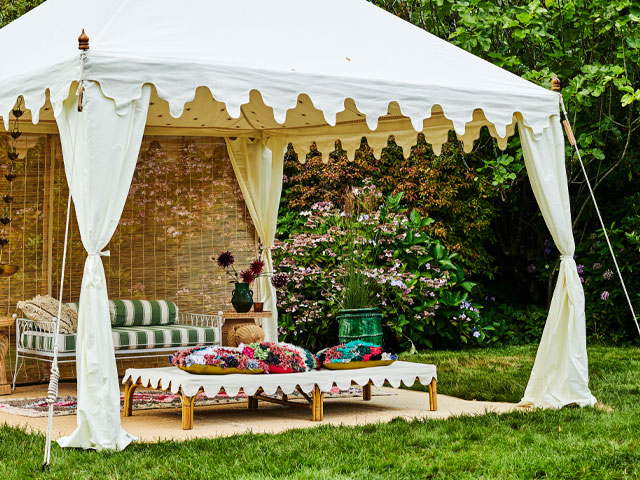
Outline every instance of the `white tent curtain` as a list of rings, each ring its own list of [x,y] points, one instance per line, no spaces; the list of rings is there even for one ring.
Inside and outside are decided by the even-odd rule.
[[[143,86],[140,99],[131,102],[117,113],[113,100],[105,98],[96,82],[84,82],[84,111],[78,113],[77,96],[73,95],[64,102],[61,112],[56,119],[59,130],[67,179],[73,200],[82,242],[88,254],[85,264],[81,287],[76,348],[77,392],[78,397],[77,428],[71,435],[58,440],[60,446],[99,449],[123,450],[134,438],[121,428],[119,387],[110,322],[107,288],[101,256],[109,255],[103,251],[115,231],[125,204],[137,160],[145,125],[151,90],[151,86]]]
[[[584,293],[573,256],[575,251],[567,180],[564,157],[564,137],[558,116],[553,116],[548,127],[541,136],[536,137],[531,129],[523,125],[522,118],[518,117],[518,127],[526,166],[532,188],[548,228],[561,255],[561,262],[548,316],[529,381],[520,405],[547,408],[558,408],[574,403],[583,406],[595,405],[596,400],[588,388],[588,367],[584,303]]]
[[[283,170],[284,140],[271,138],[268,148],[260,139],[238,138],[234,139],[226,138],[227,150],[238,182],[251,217],[263,247],[261,258],[265,264],[265,272],[270,273],[274,272],[271,248],[274,244],[282,186]],[[262,276],[258,280],[264,308],[273,312],[272,318],[264,321],[263,326],[266,341],[278,342],[276,293],[269,276]]]

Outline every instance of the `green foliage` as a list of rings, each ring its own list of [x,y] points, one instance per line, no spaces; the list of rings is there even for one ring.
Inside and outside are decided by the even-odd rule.
[[[485,306],[481,320],[482,330],[488,333],[488,343],[495,345],[520,345],[537,343],[541,338],[548,312],[545,307],[533,305],[519,305],[503,301],[497,301],[495,297],[486,297]]]
[[[562,93],[590,180],[598,196],[608,224],[622,225],[627,213],[618,207],[621,198],[638,199],[632,196],[640,189],[640,47],[640,4],[632,0],[572,0],[511,0],[496,2],[489,0],[440,0],[427,2],[420,0],[375,0],[376,4],[462,48],[514,73],[548,88],[554,73],[560,77],[564,86]],[[484,163],[476,166],[476,172],[500,189],[502,202],[497,202],[492,216],[497,245],[487,249],[498,265],[496,276],[517,293],[515,303],[535,302],[545,306],[552,292],[552,279],[557,259],[546,253],[543,243],[549,236],[530,191],[518,149],[519,142],[511,141],[506,153],[491,156],[481,142],[476,146],[477,156]],[[589,251],[592,242],[582,232],[592,232],[599,228],[580,166],[567,144],[567,168],[578,251]],[[638,337],[622,321],[599,321],[591,323],[591,332],[603,338],[617,339]],[[595,313],[605,306],[587,284],[587,316],[609,318],[609,313]],[[532,274],[525,269],[528,262],[539,268]],[[634,301],[639,290],[631,280]],[[629,258],[629,265],[640,268],[636,260]],[[538,278],[535,288],[531,288],[531,278]],[[509,187],[509,194],[505,195],[504,185]]]
[[[630,338],[639,343],[637,331],[602,230],[597,230],[582,243],[577,253],[578,268],[584,281],[584,288],[586,300],[586,317],[588,334],[600,340],[616,343],[628,343]],[[619,226],[613,225],[608,230],[610,240],[636,312],[640,309],[640,281],[637,272],[640,267],[640,213],[637,206],[636,211],[622,219]]]
[[[386,341],[392,344],[399,342],[401,348],[472,344],[484,341],[487,337],[479,322],[479,306],[470,304],[469,295],[475,284],[466,280],[456,256],[431,235],[433,220],[423,216],[416,210],[407,211],[402,205],[402,193],[384,198],[371,183],[360,189],[353,189],[357,199],[371,207],[357,213],[354,219],[360,226],[346,230],[344,218],[353,210],[341,211],[328,202],[317,202],[309,210],[298,213],[290,211],[281,216],[279,221],[281,238],[274,250],[277,271],[287,272],[292,277],[287,289],[279,292],[281,339],[315,349],[333,344],[337,341],[337,325],[335,319],[338,309],[343,307],[344,284],[340,281],[348,271],[350,255],[345,255],[345,249],[357,246],[358,256],[367,259],[366,265],[358,265],[358,273],[369,278],[369,292],[383,312]]]
[[[2,27],[14,20],[45,1],[46,0],[0,0],[0,27]]]

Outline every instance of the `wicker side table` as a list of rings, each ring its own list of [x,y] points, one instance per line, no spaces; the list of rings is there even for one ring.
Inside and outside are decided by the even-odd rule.
[[[5,358],[9,348],[9,339],[8,330],[15,324],[15,320],[10,317],[0,317],[0,395],[7,395],[11,393],[11,386],[7,380]]]

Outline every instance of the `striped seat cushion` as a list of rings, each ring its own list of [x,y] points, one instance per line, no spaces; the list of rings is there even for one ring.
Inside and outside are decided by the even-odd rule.
[[[53,342],[54,334],[52,333],[40,331],[25,331],[22,335],[22,344],[24,348],[39,351],[53,352]],[[59,334],[58,339],[59,352],[62,353],[74,352],[76,344],[76,333],[72,334]]]
[[[206,345],[217,343],[217,329],[209,327],[196,327],[189,325],[183,325],[176,324],[167,326],[112,327],[115,350],[173,347],[186,347],[201,344]]]
[[[115,350],[137,350],[157,348],[176,348],[194,346],[199,344],[209,345],[218,343],[217,329],[209,327],[197,327],[189,325],[181,325],[176,324],[167,326],[112,327],[112,334]],[[27,331],[22,334],[22,341],[25,348],[30,349],[49,351],[53,351],[53,334],[46,332]],[[74,352],[76,347],[76,334],[60,334],[58,340],[59,352]]]

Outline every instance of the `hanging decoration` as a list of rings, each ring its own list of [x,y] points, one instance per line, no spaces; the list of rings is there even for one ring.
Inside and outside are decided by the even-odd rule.
[[[10,132],[11,142],[7,154],[9,162],[8,168],[5,172],[4,178],[7,182],[7,186],[0,202],[0,277],[8,277],[14,274],[18,271],[19,267],[14,265],[3,263],[3,256],[5,248],[9,245],[9,240],[7,231],[8,227],[12,220],[11,215],[11,204],[13,200],[13,182],[16,177],[16,162],[19,156],[17,150],[17,141],[21,134],[19,127],[19,120],[24,113],[23,105],[25,99],[21,96],[19,96],[16,105],[12,112],[14,119],[13,127]]]

